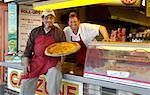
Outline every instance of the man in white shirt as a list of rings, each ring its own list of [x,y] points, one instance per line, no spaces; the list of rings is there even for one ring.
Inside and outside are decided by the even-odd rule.
[[[69,17],[68,26],[64,28],[64,32],[66,37],[66,41],[67,41],[71,42],[69,41],[77,42],[81,45],[81,49],[77,52],[76,57],[76,61],[78,64],[82,64],[83,65],[85,61],[85,57],[88,44],[95,40],[95,38],[100,32],[103,36],[105,41],[106,40],[110,40],[109,39],[108,33],[105,26],[93,24],[87,23],[80,23],[80,19],[79,21],[77,14],[74,12],[70,12]]]

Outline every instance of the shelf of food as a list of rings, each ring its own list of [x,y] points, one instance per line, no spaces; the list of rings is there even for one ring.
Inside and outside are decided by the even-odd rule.
[[[149,63],[150,61],[150,59],[146,57],[142,57],[130,56],[110,56],[112,57],[107,56],[105,57],[100,57],[100,59],[107,59],[111,60],[109,59],[114,60],[119,60],[131,62],[140,62]]]
[[[87,51],[86,59],[84,71],[84,77],[97,79],[102,80],[106,80],[112,82],[124,84],[129,85],[146,88],[150,89],[150,48],[150,44],[149,43],[145,44],[146,43],[139,43],[141,44],[134,43],[108,42],[94,42],[90,44]]]
[[[100,42],[93,42],[88,45],[91,46],[102,47],[106,46],[109,47],[120,47],[118,48],[125,47],[129,47],[130,49],[135,48],[134,49],[138,48],[136,49],[143,48],[150,48],[150,43],[145,43],[147,42],[143,43],[145,42],[138,43],[140,42],[102,42],[98,41]],[[124,49],[122,50],[128,50],[126,49],[122,48]],[[148,51],[150,51],[149,49]],[[131,47],[132,47],[133,48],[131,48]],[[113,48],[113,49],[114,49],[115,48]]]

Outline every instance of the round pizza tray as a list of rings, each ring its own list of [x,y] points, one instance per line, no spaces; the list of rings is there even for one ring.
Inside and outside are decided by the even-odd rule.
[[[59,57],[69,55],[74,53],[78,51],[81,47],[79,43],[75,42],[58,42],[60,43],[55,43],[50,45],[46,48],[44,54],[45,52],[45,55],[53,57]],[[51,48],[55,48],[56,45],[62,44],[65,43],[66,45],[66,43],[70,44],[71,43],[76,44],[74,45],[75,47],[76,48],[72,50],[72,51],[64,53],[54,54],[48,52],[48,49]],[[62,48],[58,49],[64,51],[62,49],[64,48]]]

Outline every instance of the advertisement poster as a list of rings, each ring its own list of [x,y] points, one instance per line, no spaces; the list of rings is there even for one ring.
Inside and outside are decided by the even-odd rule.
[[[18,42],[18,50],[24,51],[25,49],[26,43],[28,39],[29,34],[33,28],[37,27],[41,25],[42,25],[41,12],[39,11],[33,10],[32,6],[30,6],[20,5],[19,8],[19,30],[18,37],[19,35]]]
[[[60,95],[83,95],[83,83],[72,81],[64,79],[63,78],[61,88]],[[15,91],[19,92],[20,90],[20,80],[21,82],[20,78],[22,71],[22,70],[15,69],[11,68],[8,68],[8,78],[7,78],[8,80],[7,87],[12,90]],[[47,95],[46,81],[44,75],[42,75],[42,77],[41,75],[37,84],[37,86],[36,95]]]
[[[13,54],[11,53],[16,53],[17,51],[17,5],[14,3],[8,3],[8,53]]]

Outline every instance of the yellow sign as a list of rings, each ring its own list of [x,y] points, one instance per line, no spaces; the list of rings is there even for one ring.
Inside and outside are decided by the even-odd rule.
[[[90,5],[99,4],[111,5],[126,6],[134,6],[139,7],[141,3],[141,0],[58,0],[60,1],[56,0],[48,0],[50,1],[38,2],[33,3],[33,8],[36,10],[43,10],[48,8],[51,9],[55,10],[57,9],[61,9],[75,7]]]
[[[78,82],[67,80],[63,79],[62,82],[60,93],[60,95],[83,95],[83,84]],[[20,75],[21,77],[22,70],[12,69],[13,68],[8,68],[8,81],[7,85],[9,89],[19,92],[20,92],[20,86],[21,80]],[[42,77],[41,75],[37,84],[37,86],[36,95],[48,95],[48,92],[46,87],[47,83],[46,85],[46,80],[44,76],[43,74]]]
[[[150,17],[150,0],[146,0],[146,16],[149,17]]]

